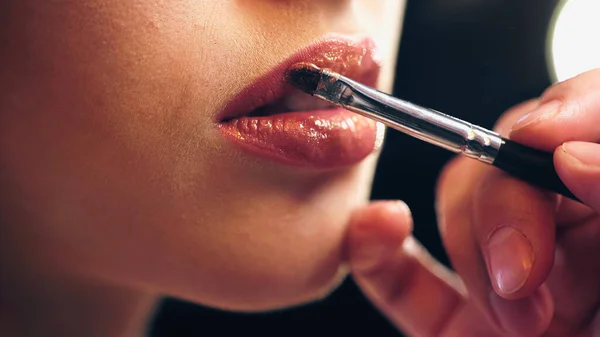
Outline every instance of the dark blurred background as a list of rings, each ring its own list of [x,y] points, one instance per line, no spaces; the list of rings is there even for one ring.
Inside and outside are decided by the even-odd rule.
[[[396,96],[454,115],[490,129],[499,115],[513,105],[538,95],[551,84],[545,57],[547,29],[558,0],[408,0],[401,44],[394,92]],[[352,281],[348,279],[341,288],[324,301],[299,308],[274,313],[250,315],[225,313],[173,300],[166,300],[155,320],[151,337],[236,336],[242,334],[263,336],[342,336],[347,335],[384,336],[403,336],[365,300]],[[441,169],[451,157],[450,153],[396,132],[389,132],[377,173],[372,195],[372,199],[403,199],[411,207],[415,221],[415,235],[437,259],[447,264],[447,260],[439,239],[434,211],[434,193],[436,180]]]

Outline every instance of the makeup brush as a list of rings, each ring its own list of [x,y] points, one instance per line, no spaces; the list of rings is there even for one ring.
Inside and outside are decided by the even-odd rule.
[[[560,194],[574,200],[579,201],[564,184],[556,173],[553,162],[553,154],[535,149],[504,138],[494,132],[440,112],[396,98],[354,81],[339,74],[308,63],[299,63],[291,67],[287,74],[287,81],[304,92],[338,106],[380,122],[394,129],[432,144],[494,166],[528,183]]]

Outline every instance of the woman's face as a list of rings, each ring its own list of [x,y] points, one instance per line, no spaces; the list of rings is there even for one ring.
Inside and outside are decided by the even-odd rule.
[[[368,198],[382,130],[372,123],[337,110],[319,107],[315,100],[298,94],[284,85],[284,69],[295,61],[309,61],[341,71],[364,82],[373,82],[381,61],[380,89],[390,91],[402,8],[401,0],[380,1],[262,0],[117,0],[79,1],[11,0],[0,3],[0,171],[2,178],[2,247],[12,252],[20,265],[92,277],[179,297],[220,308],[243,310],[269,309],[299,303],[324,295],[339,281],[343,238],[349,213]]]

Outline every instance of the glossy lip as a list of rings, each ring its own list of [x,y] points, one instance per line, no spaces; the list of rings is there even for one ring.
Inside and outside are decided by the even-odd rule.
[[[255,155],[290,165],[323,169],[343,167],[358,163],[374,151],[380,142],[378,127],[374,121],[339,108],[296,112],[281,113],[269,116],[255,117],[248,116],[251,112],[296,90],[285,82],[286,70],[295,63],[304,62],[312,63],[321,68],[327,68],[367,85],[374,86],[379,75],[380,63],[376,56],[375,42],[367,36],[353,36],[329,35],[292,55],[239,93],[217,116],[217,124],[222,134],[228,139]],[[307,99],[316,99],[306,95]]]

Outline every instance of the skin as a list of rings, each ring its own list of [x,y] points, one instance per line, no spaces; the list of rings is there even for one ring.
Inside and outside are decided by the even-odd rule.
[[[600,247],[600,104],[600,69],[596,69],[551,87],[539,98],[519,105],[508,111],[498,122],[496,130],[511,139],[547,151],[554,151],[554,161],[557,172],[566,185],[585,205],[536,189],[510,177],[494,168],[465,158],[457,158],[446,167],[439,181],[437,202],[440,230],[455,272],[448,271],[428,254],[410,234],[412,224],[408,208],[402,202],[377,202],[356,212],[351,221],[348,237],[348,256],[355,278],[366,294],[398,328],[414,336],[571,336],[592,337],[600,335]],[[499,247],[503,262],[491,257]],[[524,238],[523,244],[515,245],[513,238]],[[494,245],[494,233],[504,240]]]
[[[350,1],[185,1],[160,3],[151,1],[45,1],[24,0],[0,2],[0,193],[0,333],[4,336],[141,336],[159,295],[171,295],[220,308],[251,311],[280,308],[319,298],[335,287],[343,274],[344,250],[353,274],[367,296],[401,329],[415,336],[593,336],[598,333],[598,263],[600,179],[598,139],[600,71],[593,71],[550,89],[542,98],[514,108],[498,123],[498,131],[518,141],[555,152],[555,164],[564,182],[589,206],[580,206],[525,185],[471,160],[456,159],[440,178],[438,209],[443,237],[457,274],[442,269],[410,235],[411,223],[408,207],[399,202],[366,203],[376,156],[342,172],[311,174],[265,162],[236,151],[220,138],[211,124],[218,109],[242,88],[298,48],[327,32],[349,33],[360,31],[355,22],[366,22],[366,30],[378,35],[396,30],[399,20],[381,20],[381,13],[394,13],[383,6],[366,6],[353,13]],[[507,226],[525,234],[534,254],[523,248],[505,256],[518,262],[505,275],[522,275],[526,265],[526,278],[507,294],[489,264],[490,235]],[[561,112],[510,131],[517,119],[545,102],[556,99],[562,103]],[[587,143],[583,161],[572,156],[575,139]],[[384,50],[391,67],[396,47]],[[390,76],[382,78],[380,89],[389,90]],[[381,35],[384,46],[398,39]]]
[[[311,301],[329,293],[345,274],[342,250],[350,213],[367,203],[377,153],[358,165],[333,172],[307,172],[256,158],[234,147],[217,132],[214,122],[219,109],[239,91],[300,48],[328,33],[371,33],[380,44],[384,61],[379,89],[390,92],[403,1],[333,1],[275,1],[261,0],[195,1],[142,1],[132,0],[86,1],[11,0],[0,3],[0,188],[0,334],[7,336],[141,336],[159,296],[168,295],[223,309],[248,311],[269,310]]]

